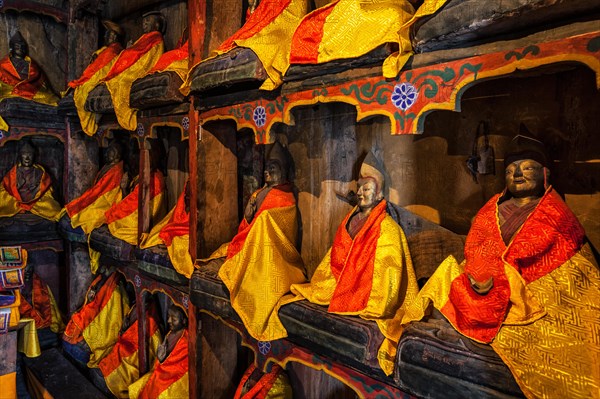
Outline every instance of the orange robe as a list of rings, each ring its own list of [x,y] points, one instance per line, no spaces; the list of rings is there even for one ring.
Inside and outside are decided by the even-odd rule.
[[[188,67],[189,47],[188,41],[187,41],[174,49],[163,54],[158,60],[152,69],[147,73],[150,74],[171,71],[177,73],[182,80],[185,80],[189,69]]]
[[[295,300],[305,299],[317,304],[329,306],[328,311],[333,313],[359,316],[367,320],[375,321],[385,338],[378,352],[378,360],[383,371],[389,376],[393,370],[397,345],[402,331],[400,321],[406,307],[417,295],[418,287],[406,238],[400,226],[386,212],[387,201],[383,200],[374,207],[363,225],[352,239],[347,229],[350,218],[358,211],[357,207],[350,212],[339,226],[331,248],[315,271],[310,283],[292,285],[291,292],[297,296],[291,299],[284,299],[285,304]]]
[[[163,37],[161,33],[157,31],[153,31],[142,35],[131,47],[127,48],[120,53],[114,64],[102,81],[106,83],[107,88],[111,95],[114,109],[120,126],[127,130],[134,131],[137,127],[137,111],[130,107],[130,98],[131,86],[135,80],[146,75],[155,64],[163,53],[164,49]]]
[[[465,260],[460,266],[452,256],[446,259],[429,280],[407,311],[403,323],[421,319],[431,301],[460,333],[476,341],[490,344],[511,370],[523,392],[529,397],[600,397],[600,335],[600,272],[588,245],[584,245],[584,230],[575,216],[550,187],[508,244],[504,242],[498,220],[498,203],[502,194],[495,195],[478,213],[468,234],[465,246]],[[493,286],[487,294],[479,295],[471,288],[467,273],[480,282],[493,276]]]
[[[162,221],[153,227],[149,234],[145,237],[143,243],[139,246],[143,249],[162,244],[166,246],[172,264],[177,272],[190,278],[194,270],[193,262],[189,253],[189,214],[186,210],[185,197],[185,188],[178,199],[176,206],[165,217]]]
[[[53,332],[59,332],[64,326],[61,316],[54,298],[50,289],[36,273],[33,273],[32,280],[33,285],[31,295],[31,304],[22,294],[19,307],[19,311],[22,318],[31,318],[35,321],[35,325],[37,329],[50,327]]]
[[[181,336],[175,345],[172,351],[162,363],[157,358],[151,371],[129,387],[130,398],[135,399],[156,399],[189,398],[188,357],[188,331],[184,330]]]
[[[0,60],[0,81],[3,83],[0,91],[0,98],[15,97],[19,97],[45,104],[56,106],[58,102],[58,98],[52,91],[45,75],[36,63],[27,56],[24,59],[29,62],[28,75],[26,79],[21,79],[8,55]]]
[[[63,339],[72,344],[76,344],[84,340],[90,348],[92,353],[87,367],[97,367],[101,359],[107,355],[118,339],[123,320],[129,309],[129,304],[126,292],[119,284],[121,278],[119,273],[114,272],[104,283],[97,292],[93,300],[88,302],[87,298],[82,308],[73,314],[64,331]],[[102,276],[100,275],[92,282],[92,286],[98,283]]]
[[[138,333],[139,320],[136,319],[119,338],[117,342],[111,350],[109,354],[100,361],[99,367],[111,392],[118,398],[128,398],[128,386],[139,379],[139,357],[138,352],[139,348]],[[156,357],[156,351],[162,340],[155,307],[151,306],[146,312],[146,316],[143,322],[147,323],[147,330],[150,337],[149,346],[149,363],[153,362]],[[129,312],[135,312],[137,308],[133,307]]]
[[[19,213],[30,212],[36,215],[49,220],[56,221],[60,213],[61,207],[53,197],[52,181],[50,176],[41,165],[34,164],[34,168],[40,169],[42,173],[40,180],[38,191],[33,199],[28,202],[23,202],[19,193],[17,186],[17,166],[15,165],[5,176],[0,187],[0,217],[8,217],[13,216]]]
[[[111,63],[120,53],[123,49],[120,43],[114,42],[107,46],[104,46],[95,52],[96,57],[85,69],[80,77],[68,83],[68,86],[74,89],[89,81],[94,75]]]
[[[68,203],[65,207],[66,212],[70,217],[73,228],[81,227],[86,234],[90,234],[92,230],[100,226],[106,222],[105,212],[116,203],[122,199],[122,194],[120,185],[123,174],[123,162],[121,161],[113,166],[98,180],[94,182],[93,186],[86,191],[79,197]]]

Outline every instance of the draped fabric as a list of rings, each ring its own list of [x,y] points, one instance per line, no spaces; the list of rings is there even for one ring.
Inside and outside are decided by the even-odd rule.
[[[32,274],[32,283],[31,302],[21,295],[21,301],[19,305],[19,311],[22,318],[31,318],[35,321],[35,325],[37,329],[50,327],[51,331],[56,333],[61,332],[64,328],[64,324],[58,307],[50,289],[36,273]]]
[[[386,43],[397,43],[399,51],[384,61],[383,72],[385,77],[395,77],[413,52],[409,36],[409,28],[415,18],[435,13],[447,0],[426,0],[416,13],[410,2],[403,0],[373,0],[368,2],[360,0],[339,0],[330,3],[308,14],[298,26],[293,36],[290,57],[290,64],[318,64],[340,59],[357,58]]]
[[[57,201],[53,197],[52,181],[50,176],[41,165],[35,164],[32,166],[42,172],[38,190],[34,198],[27,202],[23,201],[17,187],[17,170],[18,166],[16,165],[5,175],[0,186],[0,217],[8,217],[16,215],[18,213],[28,212],[49,220],[57,221],[61,208]]]
[[[111,350],[109,354],[100,361],[99,368],[110,391],[118,398],[129,398],[128,388],[131,384],[139,379],[139,349],[138,332],[139,320],[136,319],[120,336],[118,340]],[[148,337],[150,337],[148,351],[149,356],[148,360],[151,364],[156,357],[157,349],[162,340],[162,336],[159,327],[158,317],[155,306],[150,306],[146,312],[146,317],[141,321],[147,324]],[[131,307],[130,312],[136,312],[135,307]]]
[[[162,244],[166,246],[172,264],[177,272],[190,278],[194,270],[193,262],[189,253],[189,214],[186,210],[185,197],[185,188],[180,195],[176,205],[167,215],[162,221],[153,227],[149,234],[144,237],[140,247],[143,249]]]
[[[172,351],[162,363],[157,359],[154,363],[152,370],[129,387],[129,397],[133,399],[158,399],[189,398],[188,357],[188,331],[184,330],[181,336],[175,345]]]
[[[272,364],[270,373],[264,373],[253,385],[254,374],[261,372],[254,364],[251,364],[244,374],[233,397],[235,399],[291,399],[293,395],[290,383],[282,368],[276,364]]]
[[[120,126],[127,130],[134,131],[137,127],[137,110],[130,108],[130,98],[131,86],[135,80],[146,75],[155,64],[163,53],[164,49],[162,34],[156,30],[143,35],[131,46],[122,51],[107,74],[102,81],[106,84],[108,91],[110,92],[116,116]]]
[[[69,86],[75,89],[74,94],[74,101],[83,131],[90,136],[96,133],[98,127],[95,114],[85,110],[85,103],[89,94],[101,81],[108,73],[111,69],[121,51],[123,50],[120,44],[115,42],[107,46],[105,46],[95,52],[97,56],[93,62],[87,67],[78,79],[69,82]]]
[[[90,188],[79,197],[70,202],[65,206],[66,212],[69,216],[71,220],[71,224],[73,228],[81,227],[87,236],[93,230],[99,227],[106,222],[105,212],[122,199],[122,193],[120,185],[123,174],[123,162],[121,161],[113,166]]]
[[[26,56],[23,58],[30,64],[26,78],[22,79],[13,64],[9,56],[7,56],[0,60],[0,81],[3,83],[0,86],[0,98],[19,97],[23,98],[47,105],[56,106],[58,103],[58,98],[52,91],[44,73],[35,62],[30,57]]]
[[[382,200],[371,212],[366,223],[352,240],[346,229],[349,219],[358,209],[353,209],[339,226],[332,246],[319,265],[309,283],[291,285],[291,291],[295,296],[288,296],[281,302],[284,304],[303,299],[317,304],[330,306],[328,311],[333,313],[359,316],[367,320],[375,321],[385,338],[378,351],[378,360],[381,368],[389,376],[393,370],[397,345],[402,330],[400,322],[406,307],[417,296],[418,288],[406,238],[401,228],[386,212],[386,201]]]
[[[90,368],[98,367],[99,362],[107,355],[118,339],[123,320],[130,308],[127,295],[123,287],[120,283],[121,279],[120,274],[115,272],[106,280],[93,299],[88,302],[88,291],[85,302],[82,308],[73,314],[64,331],[63,339],[73,345],[85,340],[91,350],[91,355],[88,364]],[[95,287],[100,281],[103,276],[99,275],[92,283],[91,287]]]
[[[446,259],[422,289],[418,297],[408,309],[402,323],[421,319],[431,301],[459,332],[476,341],[489,343],[509,367],[524,393],[529,397],[592,397],[600,392],[600,372],[597,366],[600,359],[600,275],[589,247],[584,245],[584,231],[577,219],[555,192],[550,187],[508,245],[504,243],[498,221],[498,202],[502,196],[496,195],[481,209],[474,221],[465,245],[465,260],[460,266],[452,256]],[[493,288],[485,295],[476,294],[470,286],[467,272],[479,282],[493,276]]]
[[[115,204],[105,212],[106,222],[112,235],[132,245],[138,245],[138,213],[139,191],[140,187],[139,182],[130,194],[129,194],[121,201]],[[151,172],[150,181],[150,199],[149,210],[151,220],[156,220],[164,213],[163,209],[164,205],[163,201],[165,185],[164,184],[164,177],[160,171],[156,170]]]
[[[7,131],[9,130],[9,126],[4,119],[0,116],[0,131]]]
[[[251,336],[258,340],[269,341],[286,337],[287,333],[277,314],[277,304],[292,284],[306,281],[303,262],[296,248],[298,229],[298,217],[295,199],[289,184],[271,188],[250,223],[243,220],[236,235],[227,248],[227,257],[219,271],[219,275],[229,290],[232,306],[240,317]]]
[[[189,52],[188,48],[189,44],[186,40],[182,45],[170,51],[164,53],[158,60],[152,69],[147,73],[150,74],[171,71],[176,73],[184,81],[188,72],[188,64]]]
[[[307,12],[307,0],[263,0],[249,17],[244,25],[234,35],[229,38],[216,50],[211,54],[211,58],[227,52],[236,47],[243,47],[251,49],[258,57],[268,76],[260,88],[264,90],[273,90],[282,84],[282,77],[289,66],[289,59],[291,39],[296,28]],[[185,95],[189,90],[189,79],[182,88]]]

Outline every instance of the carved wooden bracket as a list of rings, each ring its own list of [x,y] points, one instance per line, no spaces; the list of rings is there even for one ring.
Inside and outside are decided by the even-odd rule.
[[[51,17],[55,19],[58,22],[66,25],[68,22],[68,11],[50,5],[37,2],[33,0],[0,0],[0,12],[4,12],[7,10],[12,10],[20,12],[26,11]]]

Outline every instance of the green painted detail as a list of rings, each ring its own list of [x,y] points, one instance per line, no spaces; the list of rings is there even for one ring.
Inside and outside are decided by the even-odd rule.
[[[477,74],[481,68],[482,67],[482,63],[473,65],[474,64],[466,63],[459,68],[459,77],[461,77],[468,71],[474,74],[474,80],[477,80]]]
[[[323,96],[327,96],[328,95],[328,91],[327,88],[323,87],[323,88],[313,90],[313,94],[312,92],[313,97]]]
[[[591,38],[586,47],[587,51],[592,52],[596,52],[600,51],[600,36],[596,36],[598,37]]]
[[[391,91],[389,82],[382,80],[382,81],[372,84],[368,82],[359,87],[355,83],[346,88],[341,88],[340,91],[347,96],[354,96],[361,104],[372,104],[374,101],[381,105],[387,104],[388,98],[385,94]]]
[[[235,117],[239,119],[242,117],[241,110],[237,107],[231,107],[229,110],[229,114],[234,116]]]
[[[519,61],[524,58],[529,54],[534,55],[534,56],[539,54],[540,53],[540,49],[539,47],[535,45],[530,45],[532,46],[528,46],[521,52],[515,51],[511,51],[505,54],[505,58],[507,61],[514,57],[517,61]]]

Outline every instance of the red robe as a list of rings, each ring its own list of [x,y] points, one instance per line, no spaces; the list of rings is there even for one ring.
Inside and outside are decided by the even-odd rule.
[[[32,100],[39,90],[47,86],[47,79],[45,75],[35,62],[28,57],[24,57],[29,63],[28,77],[22,80],[11,61],[9,56],[5,56],[0,62],[0,80],[6,84],[13,87],[11,94],[24,98]]]
[[[80,77],[68,83],[68,87],[75,88],[83,84],[93,77],[93,75],[110,63],[113,59],[119,55],[123,49],[120,43],[116,42],[102,48],[96,52],[97,56],[85,69]]]

